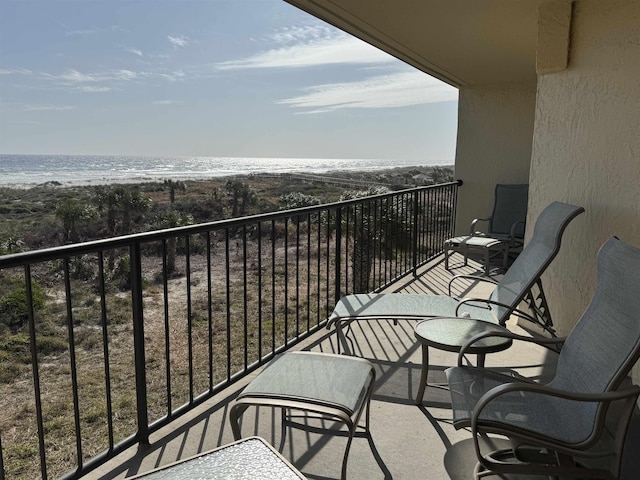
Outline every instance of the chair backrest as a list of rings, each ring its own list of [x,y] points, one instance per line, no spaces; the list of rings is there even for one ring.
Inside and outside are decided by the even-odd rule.
[[[550,385],[575,392],[588,393],[597,393],[616,389],[640,357],[640,250],[613,237],[603,245],[598,253],[596,290],[588,307],[565,341],[559,356],[555,376]]]
[[[520,222],[516,230],[516,237],[523,238],[524,234],[528,202],[528,184],[497,184],[495,188],[495,199],[488,234],[510,234],[512,226],[516,223]]]
[[[585,394],[603,393],[617,389],[640,357],[640,250],[622,242],[615,237],[602,246],[598,254],[596,290],[588,307],[567,338],[559,355],[555,376],[548,386],[571,392]],[[571,416],[581,420],[573,426],[573,431],[563,433],[568,436],[575,435],[579,438],[596,438],[606,415],[606,404],[591,402],[573,402],[570,406]]]
[[[584,208],[577,206],[560,202],[553,202],[542,211],[536,221],[533,235],[490,296],[490,300],[514,307],[518,306],[555,257],[560,249],[562,236],[568,224],[578,215],[584,212]],[[498,306],[493,308],[499,323],[504,325],[512,312],[507,308]]]

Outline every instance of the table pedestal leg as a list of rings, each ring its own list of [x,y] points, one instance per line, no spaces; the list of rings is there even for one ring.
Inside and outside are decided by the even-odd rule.
[[[477,367],[480,368],[484,368],[485,364],[485,362],[486,354],[482,353],[478,353],[480,354],[477,354]]]
[[[421,406],[423,399],[424,393],[427,383],[429,364],[429,354],[427,345],[423,344],[422,347],[422,366],[421,379],[416,399],[416,404]]]

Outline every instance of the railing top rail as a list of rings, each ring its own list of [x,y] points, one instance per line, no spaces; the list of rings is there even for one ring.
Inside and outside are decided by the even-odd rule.
[[[103,250],[127,247],[138,242],[142,243],[162,240],[178,236],[192,235],[214,230],[239,227],[244,225],[280,219],[293,216],[311,214],[335,208],[340,208],[374,200],[387,198],[404,194],[462,184],[461,179],[451,182],[434,185],[417,187],[342,201],[313,206],[254,215],[192,225],[151,231],[48,248],[0,256],[0,269],[17,267],[40,262],[90,253]]]

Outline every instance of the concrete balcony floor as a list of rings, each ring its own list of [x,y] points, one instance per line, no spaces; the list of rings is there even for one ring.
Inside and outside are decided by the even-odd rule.
[[[372,397],[370,426],[373,446],[364,438],[354,438],[349,457],[347,477],[351,480],[400,479],[435,479],[471,480],[476,460],[470,433],[467,429],[455,430],[451,423],[451,412],[448,390],[428,386],[422,405],[416,405],[415,400],[421,373],[421,350],[413,335],[413,321],[401,321],[395,326],[392,321],[354,322],[350,336],[355,354],[371,361],[376,367],[376,383]],[[132,448],[85,477],[89,479],[123,479],[197,454],[234,441],[227,416],[232,400],[254,376],[253,374],[153,435],[149,446]],[[289,429],[282,454],[310,479],[339,479],[346,438]],[[486,366],[513,369],[528,377],[543,379],[553,374],[556,355],[543,348],[515,344],[509,350],[487,356]],[[455,254],[451,272],[445,270],[441,261],[422,269],[419,276],[395,285],[390,291],[446,294],[448,281],[455,274],[477,274],[482,272],[481,266],[473,261],[463,267],[460,255]],[[280,442],[280,415],[273,408],[248,409],[242,420],[242,436],[258,435],[277,447]],[[444,369],[456,364],[457,354],[430,349],[430,382],[445,382]],[[324,330],[297,348],[321,352],[337,352],[335,331]],[[457,295],[487,295],[492,287],[468,283],[465,292],[457,291]],[[519,333],[527,333],[513,321],[508,327]],[[499,439],[490,439],[493,448],[507,445]]]

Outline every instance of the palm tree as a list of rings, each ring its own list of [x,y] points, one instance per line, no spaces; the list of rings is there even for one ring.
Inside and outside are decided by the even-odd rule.
[[[249,204],[253,202],[255,195],[254,191],[251,189],[249,185],[238,180],[227,180],[225,187],[227,194],[231,197],[232,209],[231,217],[241,216],[245,214]]]
[[[445,183],[453,181],[453,172],[451,169],[438,166],[434,166],[430,172],[431,179],[433,184],[438,184]]]
[[[77,222],[84,220],[89,220],[95,216],[95,212],[91,207],[76,199],[72,198],[67,198],[58,204],[55,211],[55,215],[62,221],[64,230],[65,241],[74,242],[78,242]]]
[[[130,227],[132,214],[138,212],[143,212],[149,209],[151,201],[148,197],[143,197],[142,193],[138,187],[117,186],[113,187],[108,187],[98,186],[95,191],[94,202],[100,212],[106,209],[106,219],[108,232],[112,235],[130,233]]]
[[[170,210],[165,213],[159,215],[155,222],[155,227],[159,229],[165,229],[183,226],[193,223],[193,218],[189,215],[183,215],[173,210]],[[177,242],[177,237],[172,237],[167,240],[167,258],[166,267],[167,275],[173,274],[176,270]]]
[[[175,181],[170,179],[166,179],[163,183],[165,189],[169,187],[170,193],[170,203],[173,205],[175,201],[175,194],[177,190],[185,192],[187,188],[185,182],[181,181]]]
[[[412,207],[399,199],[395,198],[360,202],[350,207],[343,219],[342,230],[348,232],[352,241],[351,258],[353,285],[353,293],[364,293],[370,291],[371,275],[377,254],[385,259],[390,257],[397,251],[403,251],[410,247],[410,228],[406,223],[409,216],[406,209]],[[341,201],[383,194],[389,191],[384,187],[372,187],[367,190],[361,191],[347,191],[342,194]]]
[[[110,235],[125,234],[130,233],[131,218],[133,213],[146,211],[150,208],[151,200],[143,196],[139,188],[134,186],[134,188],[123,186],[108,187],[98,186],[95,190],[94,202],[100,212],[106,209],[106,218],[107,230]],[[109,251],[108,262],[108,266],[111,271],[115,266],[115,251]]]

